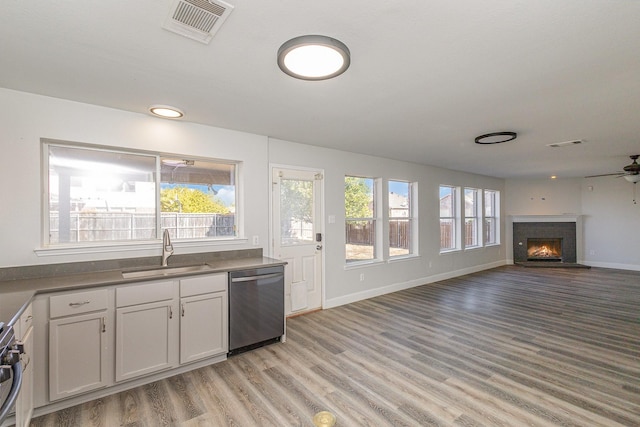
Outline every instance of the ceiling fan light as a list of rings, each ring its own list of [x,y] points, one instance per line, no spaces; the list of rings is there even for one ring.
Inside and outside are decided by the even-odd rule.
[[[636,184],[634,183],[640,182],[640,173],[636,173],[638,174],[632,174],[624,175],[624,179],[627,180],[627,181]]]

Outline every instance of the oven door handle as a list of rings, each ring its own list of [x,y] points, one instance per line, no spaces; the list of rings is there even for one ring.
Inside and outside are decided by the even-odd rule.
[[[0,424],[2,424],[14,406],[20,390],[22,383],[22,367],[20,361],[12,365],[13,377],[13,381],[10,392],[5,401],[0,408]]]

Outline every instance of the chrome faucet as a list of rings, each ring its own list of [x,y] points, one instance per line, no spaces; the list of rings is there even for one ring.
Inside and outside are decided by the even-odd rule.
[[[168,266],[168,258],[173,254],[174,250],[170,239],[169,230],[165,228],[163,235],[162,258],[162,266],[164,267]]]

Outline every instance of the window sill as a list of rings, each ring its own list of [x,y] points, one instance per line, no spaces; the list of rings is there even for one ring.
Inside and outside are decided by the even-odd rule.
[[[386,263],[382,260],[376,259],[374,260],[367,260],[363,261],[353,262],[346,264],[344,268],[345,270],[349,270],[358,268],[367,267],[383,264]]]
[[[143,251],[154,250],[161,251],[162,245],[161,239],[156,241],[142,242],[120,242],[112,244],[61,245],[49,247],[43,247],[34,249],[34,253],[39,257],[48,257],[87,254],[110,254],[116,252],[120,253],[127,252]],[[174,241],[173,244],[174,249],[187,248],[197,248],[199,247],[208,248],[225,245],[240,244],[244,244],[248,242],[248,238],[232,238],[230,239],[200,240],[192,240]]]
[[[454,253],[461,252],[461,250],[457,248],[453,249],[442,250],[438,253],[441,255],[450,254]]]
[[[416,254],[410,254],[408,255],[392,257],[387,260],[388,263],[391,263],[400,262],[413,260],[421,258],[420,255]]]

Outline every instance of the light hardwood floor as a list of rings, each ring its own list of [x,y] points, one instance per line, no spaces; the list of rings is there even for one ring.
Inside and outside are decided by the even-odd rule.
[[[337,415],[337,426],[425,426],[429,425],[482,426],[640,426],[640,272],[603,269],[554,269],[505,266],[290,319],[288,323],[288,341],[234,356],[227,361],[34,419],[32,426],[312,426],[312,415],[324,409]]]

